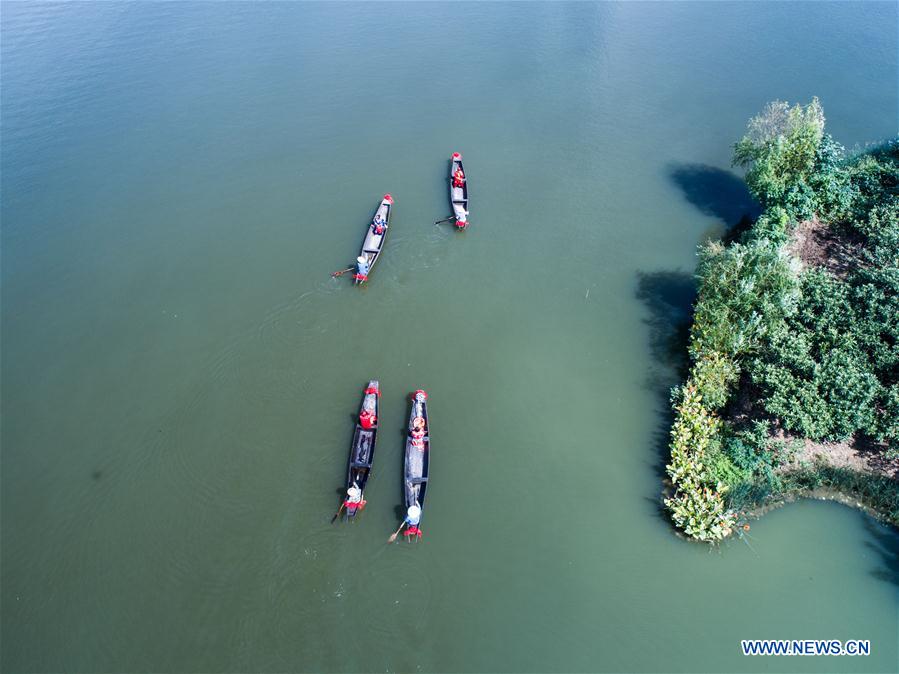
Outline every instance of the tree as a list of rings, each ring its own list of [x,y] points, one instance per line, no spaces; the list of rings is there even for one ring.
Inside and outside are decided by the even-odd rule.
[[[810,217],[817,205],[814,191],[808,183],[819,159],[818,150],[824,136],[825,117],[818,99],[814,98],[810,104],[804,107],[798,104],[792,108],[784,101],[769,102],[761,114],[749,120],[747,134],[735,145],[733,164],[748,168],[746,179],[749,189],[765,208],[779,204],[799,218]]]

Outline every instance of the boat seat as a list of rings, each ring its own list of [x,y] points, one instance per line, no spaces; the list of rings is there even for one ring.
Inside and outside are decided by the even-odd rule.
[[[351,464],[352,469],[353,468],[361,468],[370,469],[372,465],[371,463],[353,461]]]
[[[429,480],[428,479],[427,477],[418,477],[414,478],[411,478],[407,481],[411,484],[418,484],[425,483]]]

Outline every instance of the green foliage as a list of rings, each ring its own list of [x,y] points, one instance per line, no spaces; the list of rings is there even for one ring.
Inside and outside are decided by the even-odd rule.
[[[844,168],[845,156],[845,149],[828,134],[825,134],[817,150],[814,172],[809,176],[808,183],[815,195],[820,218],[834,222],[843,220],[849,216],[852,206],[858,195],[857,191],[850,178],[849,172]]]
[[[802,495],[812,490],[826,490],[838,492],[848,495],[880,513],[895,526],[899,526],[899,490],[894,480],[887,476],[864,473],[821,463],[781,475],[773,482],[769,483],[763,480],[742,485],[729,494],[731,505],[742,510],[763,505],[771,499],[794,495]]]
[[[780,101],[769,103],[761,114],[750,120],[747,133],[734,147],[734,164],[748,168],[746,179],[749,189],[764,207],[780,205],[801,218],[810,216],[815,210],[817,203],[814,191],[807,183],[819,159],[818,150],[824,136],[824,114],[816,97],[809,105],[789,107],[787,103]]]
[[[724,451],[736,466],[751,473],[759,472],[761,466],[767,469],[774,468],[788,461],[791,452],[786,441],[774,438],[771,434],[771,423],[766,420],[753,420],[745,428],[731,431],[723,444]]]
[[[823,467],[785,474],[783,468],[791,448],[772,438],[769,421],[751,420],[738,430],[725,427],[714,412],[727,406],[743,370],[763,394],[759,404],[781,427],[811,439],[844,439],[860,432],[892,445],[887,454],[899,456],[899,139],[848,160],[844,149],[824,132],[824,114],[816,98],[807,106],[773,102],[749,123],[746,136],[735,146],[734,163],[747,168],[746,185],[766,210],[738,244],[710,243],[701,249],[698,270],[699,290],[689,348],[693,365],[686,385],[675,390],[672,401],[675,413],[668,470],[676,491],[666,502],[675,524],[697,540],[715,541],[731,533],[736,509],[761,502],[770,494],[824,485],[858,494],[899,523],[899,490],[891,480]],[[816,215],[848,239],[858,261],[838,277],[828,270],[812,268],[801,274],[785,252],[795,221]]]
[[[754,382],[765,391],[764,408],[781,420],[785,428],[813,439],[845,440],[860,431],[883,440],[895,440],[899,422],[886,389],[897,383],[899,368],[899,276],[876,268],[853,277],[854,283],[837,279],[825,271],[813,269],[802,275],[802,301],[796,314],[787,318],[782,329],[772,333],[758,356],[750,362],[748,370]]]
[[[700,285],[690,343],[690,355],[697,362],[712,351],[733,358],[749,353],[756,348],[759,338],[778,325],[795,310],[798,288],[785,254],[767,239],[757,239],[745,244],[736,243],[726,248],[717,242],[711,243],[700,251],[700,261],[697,273]]]
[[[858,157],[845,168],[854,192],[853,215],[855,220],[864,221],[867,213],[881,203],[893,201],[899,194],[899,138]]]
[[[715,476],[716,480],[728,486],[725,495],[726,503],[732,507],[732,502],[731,498],[734,490],[739,490],[742,485],[752,482],[754,476],[752,472],[738,466],[732,461],[728,455],[720,451],[709,455],[708,461],[711,473]]]
[[[699,393],[709,409],[714,410],[722,408],[727,402],[731,391],[739,379],[740,369],[735,360],[717,351],[706,352],[696,363],[693,372],[693,378]]]
[[[878,432],[874,435],[893,442],[892,446],[887,449],[886,456],[891,459],[899,458],[899,384],[894,384],[885,388],[877,403],[884,412],[878,421]]]
[[[674,523],[688,535],[702,541],[713,541],[722,539],[730,534],[735,520],[734,514],[726,509],[723,497],[726,488],[724,484],[712,482],[713,477],[706,462],[706,450],[720,428],[720,420],[702,404],[702,397],[690,381],[683,387],[674,392],[676,418],[671,433],[671,461],[666,467],[675,489],[673,496],[664,500],[671,513]]]
[[[745,240],[749,242],[765,239],[780,247],[788,241],[791,229],[791,221],[786,209],[780,206],[773,206],[760,216],[751,229],[746,233]]]
[[[782,323],[764,332],[750,362],[745,366],[754,382],[765,390],[764,409],[777,417],[787,429],[813,439],[843,440],[861,432],[887,442],[899,441],[899,416],[890,391],[899,381],[899,142],[889,143],[876,150],[847,161],[844,150],[825,134],[817,148],[814,170],[804,181],[813,189],[822,212],[861,240],[859,261],[843,279],[821,269],[811,269],[801,276],[799,311],[786,315]],[[771,239],[781,241],[783,211],[773,206],[760,219],[755,237],[771,232]]]
[[[720,435],[720,441],[717,445],[717,453],[713,449],[715,443],[710,443],[709,460],[715,479],[727,485],[726,504],[733,509],[737,509],[746,498],[746,488],[752,486],[754,490],[763,486],[770,491],[775,489],[780,479],[776,469],[788,462],[794,451],[792,443],[772,437],[770,422],[763,420],[754,420],[744,427],[737,429],[730,428],[725,424]]]

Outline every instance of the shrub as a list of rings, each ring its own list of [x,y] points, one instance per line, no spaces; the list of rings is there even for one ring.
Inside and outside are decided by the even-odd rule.
[[[720,243],[709,244],[700,251],[700,261],[697,273],[700,285],[690,343],[690,355],[696,362],[709,352],[717,352],[733,358],[750,352],[756,347],[759,337],[778,325],[784,318],[795,310],[798,287],[785,254],[767,239],[758,239],[746,244],[735,243],[725,249]]]
[[[713,541],[722,539],[730,534],[735,520],[735,515],[725,508],[723,496],[727,486],[722,483],[711,484],[712,476],[706,463],[706,450],[720,428],[720,420],[702,404],[702,398],[693,384],[689,380],[686,385],[673,393],[676,417],[671,432],[671,463],[665,466],[675,488],[673,496],[664,500],[671,513],[674,523],[688,535],[702,541]]]
[[[807,181],[814,169],[819,158],[818,150],[824,135],[824,114],[819,102],[816,97],[808,106],[797,105],[791,108],[787,103],[780,101],[769,103],[761,114],[749,121],[747,133],[734,147],[734,165],[749,167],[745,178],[750,191],[765,208],[780,204],[789,210],[797,208],[812,213],[815,209],[815,193],[807,187]]]
[[[887,404],[885,388],[895,384],[899,370],[899,277],[896,271],[880,267],[857,272],[848,282],[838,279],[821,270],[810,270],[802,276],[802,301],[797,312],[786,319],[780,329],[769,333],[758,355],[747,365],[751,378],[766,393],[762,407],[782,420],[785,428],[813,439],[843,440],[860,431],[881,439],[892,439],[897,421],[894,408]]]
[[[762,239],[766,239],[779,246],[787,242],[792,228],[789,214],[782,206],[774,206],[760,216],[754,225],[747,233],[746,242]]]
[[[813,439],[822,439],[832,434],[833,424],[830,407],[814,382],[798,377],[788,369],[775,364],[766,363],[756,367],[753,376],[756,383],[767,389],[767,395],[762,401],[765,410],[779,419],[786,429]]]
[[[731,392],[739,378],[740,368],[733,359],[719,352],[713,351],[706,353],[698,360],[693,369],[693,378],[698,391],[707,407],[712,410],[721,409],[727,402]]]
[[[830,221],[841,221],[849,216],[853,204],[858,196],[858,191],[851,181],[849,172],[844,165],[845,159],[845,149],[828,134],[824,134],[816,154],[815,170],[809,178],[809,185],[815,193],[820,210],[819,216]]]
[[[765,209],[758,221],[734,244],[711,243],[701,248],[697,274],[699,289],[688,349],[693,365],[686,385],[675,390],[670,464],[666,467],[676,490],[665,502],[676,525],[698,540],[717,540],[729,534],[735,519],[734,508],[759,502],[772,493],[822,484],[858,493],[899,518],[899,491],[891,480],[860,481],[851,474],[822,468],[796,472],[787,478],[777,469],[786,459],[790,448],[771,438],[769,422],[756,420],[739,429],[724,428],[714,411],[726,406],[743,369],[763,392],[762,407],[785,428],[812,439],[843,439],[859,432],[893,444],[887,454],[899,456],[899,139],[848,160],[844,148],[824,133],[824,115],[817,98],[805,106],[774,101],[749,122],[747,133],[734,147],[734,164],[746,167],[747,187]],[[795,221],[815,214],[864,243],[862,250],[849,246],[859,260],[838,278],[823,270],[811,269],[799,276],[795,263],[783,252]]]

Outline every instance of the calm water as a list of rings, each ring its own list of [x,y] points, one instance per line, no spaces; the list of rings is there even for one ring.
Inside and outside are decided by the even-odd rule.
[[[675,378],[674,338],[690,298],[695,246],[753,208],[729,166],[730,147],[767,99],[822,100],[832,134],[850,146],[890,136],[897,130],[897,5],[881,4],[85,4],[2,4],[2,670],[7,671],[854,671],[887,672],[899,668],[899,536],[852,509],[809,501],[775,512],[753,526],[750,538],[713,551],[675,538],[657,507],[666,391]],[[406,393],[420,386],[431,392],[433,470],[422,544],[388,546],[385,539],[396,528]],[[367,511],[353,525],[332,525],[361,388],[374,376],[382,383],[382,429]],[[871,658],[749,660],[739,654],[740,638],[870,638]],[[366,290],[328,275],[354,258],[368,217],[387,190],[397,199],[389,245]],[[463,151],[471,183],[472,226],[462,235],[431,223],[448,213],[444,180],[451,151]]]

